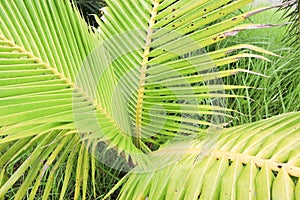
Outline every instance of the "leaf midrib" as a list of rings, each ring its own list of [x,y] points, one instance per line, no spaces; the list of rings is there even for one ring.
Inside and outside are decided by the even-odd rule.
[[[153,8],[150,14],[151,16],[150,21],[149,19],[149,24],[147,32],[147,37],[146,35],[145,42],[144,51],[142,56],[142,60],[140,72],[140,76],[138,88],[137,102],[136,109],[136,123],[135,134],[134,143],[138,149],[139,148],[140,148],[142,129],[142,117],[143,107],[144,95],[145,85],[146,73],[148,65],[150,49],[151,42],[152,42],[153,28],[158,11],[157,11],[160,4],[158,0],[155,0],[153,4]]]
[[[228,160],[234,161],[237,160],[244,164],[248,164],[252,162],[258,167],[268,166],[270,170],[278,172],[283,168],[286,170],[289,175],[297,177],[300,177],[300,168],[290,163],[285,163],[274,161],[276,160],[260,158],[256,156],[246,155],[242,153],[237,153],[225,151],[218,150],[214,150],[211,155],[215,157],[220,159],[225,156]]]
[[[0,40],[2,40],[6,42],[6,44],[16,49],[21,53],[26,53],[28,58],[29,59],[33,59],[37,60],[35,62],[43,67],[48,70],[51,71],[52,75],[56,76],[61,80],[62,80],[74,91],[79,95],[88,100],[96,110],[102,114],[105,114],[105,118],[110,119],[110,123],[111,121],[122,133],[126,132],[120,127],[118,125],[108,112],[100,105],[98,101],[90,97],[82,88],[78,88],[78,86],[73,83],[73,81],[65,76],[56,69],[52,67],[47,63],[45,62],[40,58],[36,56],[22,47],[9,40],[2,35],[0,35]]]

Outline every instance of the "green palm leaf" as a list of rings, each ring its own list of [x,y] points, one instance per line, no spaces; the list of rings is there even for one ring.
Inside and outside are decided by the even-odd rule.
[[[0,30],[0,113],[1,122],[0,127],[1,160],[0,167],[3,172],[17,160],[22,161],[27,154],[31,157],[21,164],[18,168],[1,187],[0,191],[1,197],[26,173],[26,178],[15,196],[22,199],[30,185],[34,183],[34,189],[31,190],[30,197],[34,198],[44,176],[49,175],[44,196],[46,200],[53,185],[53,178],[57,169],[67,162],[65,177],[62,187],[61,199],[64,196],[71,176],[73,163],[77,163],[75,197],[78,198],[82,183],[83,194],[86,194],[86,183],[90,165],[95,172],[95,158],[86,153],[92,144],[100,141],[90,141],[86,144],[81,142],[80,134],[88,134],[90,130],[96,131],[92,125],[89,130],[76,129],[79,124],[98,123],[106,128],[107,133],[114,132],[118,137],[105,137],[102,141],[110,140],[114,147],[121,140],[127,140],[126,145],[119,146],[118,151],[123,151],[127,148],[125,155],[128,159],[129,153],[140,152],[135,147],[128,136],[117,125],[110,116],[99,104],[100,102],[90,95],[89,91],[84,91],[78,86],[88,84],[83,82],[75,84],[78,72],[84,63],[88,54],[101,42],[98,36],[89,30],[77,11],[73,10],[71,4],[67,1],[27,1],[23,2],[7,1],[0,1],[0,19],[1,23]],[[95,96],[108,97],[112,93],[106,90],[99,91]],[[113,85],[115,79],[111,78],[104,83],[108,85]],[[101,67],[100,59],[93,60],[95,66]],[[132,160],[136,162],[133,153]],[[106,75],[112,72],[107,71]]]
[[[233,12],[252,0],[231,1],[224,0],[216,2],[211,0],[197,1],[107,1],[108,8],[103,9],[104,15],[102,19],[97,18],[99,28],[88,27],[73,4],[66,0],[16,1],[0,0],[0,164],[0,197],[11,191],[11,187],[18,185],[18,191],[14,195],[18,200],[27,195],[32,200],[42,187],[44,200],[49,197],[55,183],[55,176],[62,167],[65,171],[58,198],[63,199],[69,188],[71,181],[75,181],[74,199],[87,198],[88,179],[91,173],[93,188],[96,184],[96,155],[106,154],[111,148],[121,155],[117,160],[112,159],[109,167],[128,171],[132,163],[142,166],[146,160],[145,152],[149,152],[174,137],[184,138],[187,136],[200,137],[207,131],[202,128],[209,126],[217,128],[223,126],[213,120],[207,121],[211,116],[227,116],[226,111],[232,111],[212,102],[211,98],[237,97],[219,91],[244,87],[236,86],[225,86],[220,82],[221,78],[241,72],[254,73],[243,69],[217,71],[218,67],[238,60],[245,57],[254,57],[269,60],[265,57],[250,53],[239,53],[234,55],[233,52],[243,49],[274,55],[260,48],[245,44],[203,53],[203,49],[247,29],[271,27],[272,25],[240,24],[252,15],[270,8],[264,8],[225,20],[225,15]],[[115,179],[114,173],[101,165],[104,171]],[[8,173],[8,168],[15,168],[14,172]],[[209,85],[212,81],[218,84]],[[41,183],[46,180],[46,184]]]
[[[113,59],[112,64],[125,99],[127,103],[130,116],[131,129],[136,147],[146,150],[144,144],[151,143],[158,145],[171,138],[189,135],[196,137],[203,135],[203,128],[209,126],[214,127],[220,125],[210,116],[217,115],[222,122],[222,116],[226,116],[225,112],[229,110],[217,104],[212,103],[210,99],[218,99],[221,103],[223,98],[237,96],[225,94],[221,91],[238,88],[238,86],[222,86],[221,78],[241,72],[249,72],[242,69],[237,69],[230,71],[219,71],[218,67],[234,62],[245,57],[256,57],[268,60],[264,57],[249,53],[232,55],[236,50],[243,49],[253,50],[273,55],[269,52],[246,44],[205,53],[205,48],[236,34],[242,30],[269,27],[273,25],[240,24],[252,15],[270,8],[264,8],[227,19],[223,17],[252,1],[244,0],[231,2],[226,0],[217,2],[207,0],[203,1],[146,1],[142,2],[130,1],[123,2],[107,1],[108,7],[103,9],[104,16],[98,20],[100,25],[98,30],[106,42],[107,47],[111,52]],[[137,9],[132,9],[133,4]]]
[[[299,155],[300,147],[300,133],[299,129],[300,121],[300,113],[289,113],[251,124],[236,127],[223,130],[214,148],[207,152],[205,145],[208,141],[190,141],[173,143],[152,154],[157,164],[158,168],[138,169],[133,170],[129,177],[122,180],[124,185],[120,194],[119,199],[136,199],[135,197],[142,199],[235,199],[298,199],[300,192],[299,188],[300,166],[300,159]],[[162,156],[167,155],[171,156],[174,154],[181,154],[182,158],[178,161],[171,163],[165,168],[159,169]],[[185,148],[188,144],[189,148]]]

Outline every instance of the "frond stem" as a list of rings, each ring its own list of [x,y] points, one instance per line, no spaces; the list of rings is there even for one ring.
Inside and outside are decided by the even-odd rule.
[[[137,99],[136,114],[136,121],[135,134],[134,143],[138,149],[139,148],[141,147],[140,142],[141,138],[142,126],[142,115],[143,105],[144,95],[145,85],[146,71],[148,66],[147,64],[149,60],[150,47],[151,43],[151,39],[153,32],[153,27],[155,23],[155,20],[154,20],[157,15],[157,9],[159,5],[159,1],[155,0],[153,5],[153,9],[151,13],[151,17],[149,21],[149,26],[147,31],[147,35],[145,39],[144,53],[143,53],[140,73],[141,73],[140,77],[140,81],[139,83]]]

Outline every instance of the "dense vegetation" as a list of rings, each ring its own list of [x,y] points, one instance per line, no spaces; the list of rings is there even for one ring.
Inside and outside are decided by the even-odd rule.
[[[300,128],[300,88],[299,51],[297,43],[298,35],[298,1],[285,1],[283,5],[264,8],[254,8],[248,5],[253,0],[207,0],[201,1],[177,0],[110,0],[104,1],[86,0],[60,0],[14,1],[0,0],[0,199],[171,199],[300,199]],[[284,24],[290,20],[295,22],[289,26],[279,26],[274,24]]]

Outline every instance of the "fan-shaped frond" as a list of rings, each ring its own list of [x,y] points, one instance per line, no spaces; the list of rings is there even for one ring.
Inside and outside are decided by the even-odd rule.
[[[131,152],[133,163],[137,162],[135,155],[141,153],[133,144],[130,137],[120,127],[114,120],[111,107],[103,108],[111,99],[112,92],[109,88],[114,86],[114,76],[111,70],[102,70],[105,78],[97,78],[101,70],[103,56],[96,59],[87,59],[87,57],[101,42],[100,38],[89,29],[77,11],[73,9],[69,1],[49,1],[0,1],[0,138],[0,168],[4,174],[7,168],[19,160],[20,163],[16,166],[17,170],[4,181],[0,191],[2,197],[25,173],[26,177],[15,196],[21,199],[26,193],[30,185],[35,184],[30,194],[30,198],[34,197],[40,186],[43,177],[47,177],[48,182],[45,188],[45,199],[49,195],[53,182],[53,177],[58,169],[62,166],[64,162],[68,162],[61,193],[62,199],[68,186],[74,162],[82,165],[77,165],[75,197],[79,197],[79,192],[82,188],[84,196],[86,193],[87,178],[91,169],[93,175],[95,171],[95,159],[89,151],[96,147],[102,141],[106,142],[107,146],[115,148],[119,145],[117,149],[120,153],[125,151],[124,158],[128,159]],[[99,140],[86,140],[82,142],[82,137],[97,132]],[[102,89],[93,91],[84,88],[89,88],[93,84]],[[86,71],[83,66],[93,66],[93,71]],[[26,159],[26,155],[31,158]]]
[[[221,199],[299,199],[300,192],[299,188],[300,166],[300,113],[289,113],[251,124],[223,130],[212,149],[207,149],[208,140],[203,141],[181,142],[174,143],[167,146],[152,154],[153,160],[153,167],[146,169],[135,169],[128,178],[123,179],[121,183],[125,183],[118,199]],[[169,158],[170,164],[161,170],[160,163]],[[178,154],[181,155],[178,162]]]
[[[140,148],[143,143],[152,143],[158,145],[170,138],[191,135],[198,137],[203,134],[203,128],[209,126],[214,127],[223,123],[222,118],[227,110],[222,104],[222,98],[236,96],[223,93],[229,87],[224,86],[221,79],[226,76],[230,76],[240,72],[249,72],[242,69],[237,69],[230,71],[224,71],[219,67],[236,61],[245,57],[255,57],[268,60],[264,57],[249,53],[234,54],[235,50],[244,49],[275,55],[269,52],[249,45],[241,45],[209,52],[205,51],[207,47],[236,34],[243,30],[270,27],[274,25],[252,24],[242,24],[249,17],[270,8],[263,8],[229,18],[224,17],[252,1],[244,0],[232,1],[228,0],[216,1],[205,0],[201,1],[158,1],[154,0],[142,1],[131,0],[127,1],[113,1],[107,0],[107,6],[103,10],[104,16],[98,20],[100,25],[98,29],[105,41],[105,46],[109,49],[113,67],[115,72],[130,115],[131,131],[134,136],[135,145]],[[210,116],[219,116],[218,120]],[[233,89],[239,87],[229,86]]]

